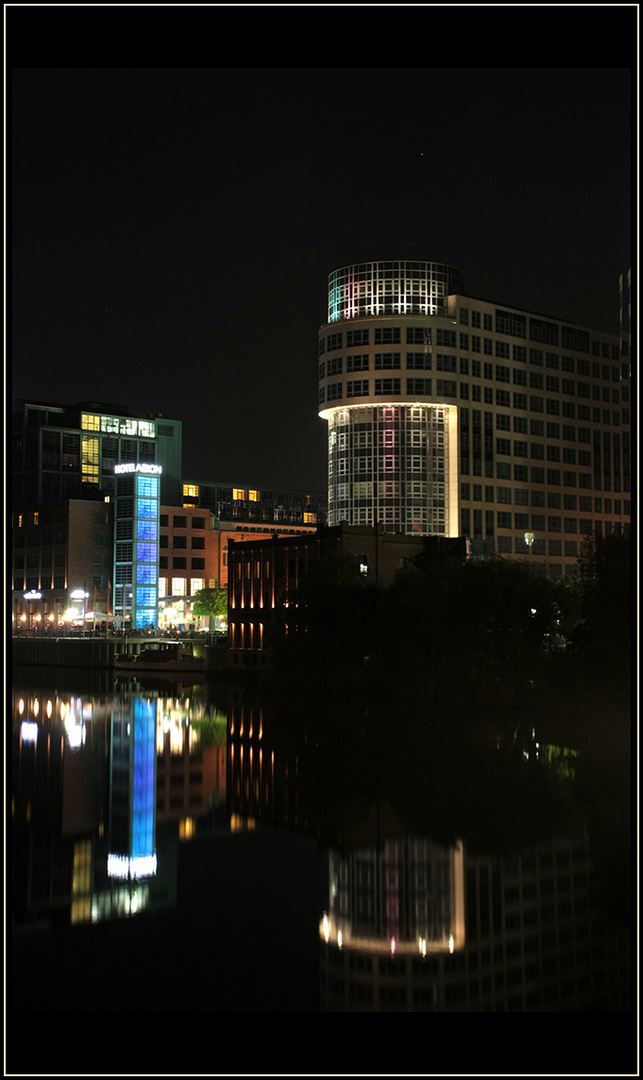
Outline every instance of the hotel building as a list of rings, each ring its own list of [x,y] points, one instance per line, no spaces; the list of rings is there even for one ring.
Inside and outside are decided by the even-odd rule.
[[[39,615],[58,624],[70,601],[80,597],[78,614],[84,622],[89,606],[103,621],[109,613],[134,627],[156,626],[158,594],[159,543],[159,513],[161,502],[180,503],[182,484],[182,422],[151,414],[141,415],[125,407],[87,402],[69,406],[19,400],[13,403],[13,589],[14,627],[22,601],[28,596],[39,602]],[[72,518],[83,518],[82,536],[77,533]]]
[[[18,399],[12,403],[12,618],[14,631],[56,629],[63,620],[90,621],[88,626],[100,626],[110,616],[133,628],[194,625],[190,601],[198,588],[227,586],[228,539],[309,533],[325,522],[325,493],[260,489],[220,482],[190,482],[182,479],[182,421],[159,415],[137,413],[128,407],[90,402],[66,405]]]
[[[328,282],[328,318],[319,331],[319,416],[328,422],[328,525],[379,526],[386,532],[468,538],[486,550],[532,561],[551,577],[574,577],[582,538],[590,533],[609,534],[630,522],[630,379],[629,334],[588,329],[564,320],[465,295],[461,270],[434,262],[385,261],[355,264],[333,271]],[[626,284],[620,281],[622,326],[627,317]]]
[[[244,531],[260,531],[263,526],[284,527],[289,533],[296,527],[303,527],[307,530],[326,523],[327,513],[327,498],[325,492],[256,488],[246,485],[237,485],[227,482],[203,481],[190,481],[183,484],[183,506],[209,510],[218,521],[241,523]]]

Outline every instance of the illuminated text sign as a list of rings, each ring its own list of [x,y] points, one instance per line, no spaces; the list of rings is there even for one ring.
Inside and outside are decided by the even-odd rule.
[[[113,466],[115,474],[130,473],[162,474],[162,466],[158,464],[148,463],[124,463]]]

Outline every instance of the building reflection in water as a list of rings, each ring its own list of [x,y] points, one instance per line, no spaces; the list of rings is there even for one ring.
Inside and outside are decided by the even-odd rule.
[[[173,695],[122,690],[114,695],[79,695],[16,689],[13,694],[12,767],[13,890],[12,911],[14,929],[95,922],[171,907],[176,901],[177,842],[195,834],[196,822],[225,804],[226,715],[206,709],[202,693]]]
[[[352,802],[329,782],[335,773],[319,769],[315,749],[283,740],[273,706],[267,712],[260,696],[239,689],[222,691],[215,704],[202,685],[188,690],[132,688],[94,695],[15,689],[13,694],[12,761],[12,912],[14,933],[29,929],[102,922],[170,908],[176,904],[179,845],[200,833],[233,832],[276,826],[312,836],[328,855],[328,902],[310,920],[311,941],[319,937],[320,1009],[327,1011],[626,1011],[629,1007],[630,931],[623,925],[613,925],[592,904],[592,866],[586,833],[525,847],[519,854],[475,855],[464,839],[447,845],[404,830],[391,803],[362,797]]]
[[[427,839],[388,840],[380,847],[332,855],[329,907],[320,924],[322,997],[327,1011],[563,1011],[568,1012],[624,1010],[628,1008],[629,941],[626,931],[606,925],[590,907],[590,861],[586,837],[581,836],[514,855],[490,858],[468,855],[461,845],[450,850],[437,848]],[[404,933],[393,935],[387,922],[389,911],[404,912]]]
[[[315,782],[303,752],[287,757],[270,750],[270,721],[259,703],[244,701],[232,711],[228,752],[229,800],[237,821],[253,824],[259,819],[275,821],[321,834],[328,849],[328,904],[319,921],[321,1008],[326,1011],[559,1012],[627,1011],[630,1007],[630,932],[592,905],[592,863],[586,829],[508,854],[476,855],[462,840],[445,847],[426,837],[406,834],[390,804],[363,800],[331,810],[327,799],[322,822],[309,793]],[[535,730],[528,748],[520,748],[520,760],[552,768],[559,777],[572,777],[576,753],[538,745]]]

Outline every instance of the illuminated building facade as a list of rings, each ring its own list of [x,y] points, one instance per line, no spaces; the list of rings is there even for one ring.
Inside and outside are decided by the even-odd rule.
[[[111,609],[111,581],[113,522],[113,503],[79,499],[60,500],[13,507],[12,514],[12,617],[14,630],[22,629],[36,631],[56,630],[64,620],[70,623],[83,619],[83,610],[89,625],[100,623]]]
[[[83,403],[71,406],[19,400],[13,403],[13,616],[22,622],[24,594],[40,594],[34,613],[44,624],[78,616],[82,621],[95,610],[99,624],[109,614],[138,626],[156,626],[158,571],[158,520],[161,499],[180,504],[182,485],[182,422],[159,415],[142,416],[123,406]]]
[[[327,512],[327,497],[325,492],[255,488],[251,486],[212,481],[190,481],[183,484],[183,506],[207,509],[220,521],[242,522],[255,529],[265,525],[312,528],[326,524]]]
[[[379,525],[386,532],[469,538],[500,554],[531,560],[553,577],[574,577],[582,538],[591,533],[607,534],[627,526],[630,520],[630,365],[622,337],[465,295],[461,271],[449,265],[429,262],[389,261],[357,264],[332,272],[328,285],[328,320],[319,331],[319,414],[328,424],[328,524]]]
[[[123,406],[86,403],[71,406],[16,399],[13,403],[13,520],[12,524],[13,628],[38,630],[78,622],[95,613],[87,628],[99,627],[107,615],[134,629],[163,625],[194,626],[189,600],[199,588],[227,586],[227,543],[230,536],[312,533],[326,519],[326,493],[304,491],[268,490],[213,481],[195,483],[182,480],[182,422],[162,415],[141,415]],[[71,600],[73,592],[83,593],[83,601]]]
[[[140,629],[157,626],[159,550],[160,491],[162,466],[151,463],[125,463],[115,466],[117,484],[114,499],[115,542],[114,547],[114,616],[124,622],[128,621],[132,628]]]
[[[152,414],[142,414],[123,406],[88,402],[72,405],[52,404],[20,399],[13,401],[12,413],[13,499],[17,505],[71,498],[103,499],[114,494],[116,483],[115,465],[138,462],[155,463],[163,466],[163,500],[171,504],[180,505],[182,489],[182,421]]]
[[[242,541],[251,537],[256,541],[269,540],[275,535],[297,536],[315,533],[315,525],[292,525],[280,524],[270,529],[256,523],[256,519],[245,521],[235,518],[231,521],[219,520],[209,509],[197,509],[190,505],[189,498],[184,498],[184,505],[180,507],[162,506],[160,518],[159,600],[159,625],[183,627],[195,626],[195,617],[192,613],[192,601],[197,590],[208,588],[228,588],[229,541]]]
[[[385,534],[381,529],[342,525],[334,528],[328,527],[318,529],[312,535],[286,536],[275,534],[266,540],[259,536],[240,541],[230,537],[228,545],[228,624],[231,665],[267,663],[265,651],[270,646],[269,635],[273,613],[277,609],[284,610],[290,597],[305,581],[313,562],[335,560],[339,572],[345,563],[352,564],[361,577],[372,583],[386,586],[392,583],[398,570],[410,564],[422,551],[423,540],[420,535]]]

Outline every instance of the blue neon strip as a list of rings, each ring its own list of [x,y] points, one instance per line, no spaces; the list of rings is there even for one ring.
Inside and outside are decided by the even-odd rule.
[[[154,701],[145,699],[137,698],[134,703],[133,745],[131,858],[154,855],[155,792],[156,783],[155,770],[156,760],[155,731],[156,727]]]

